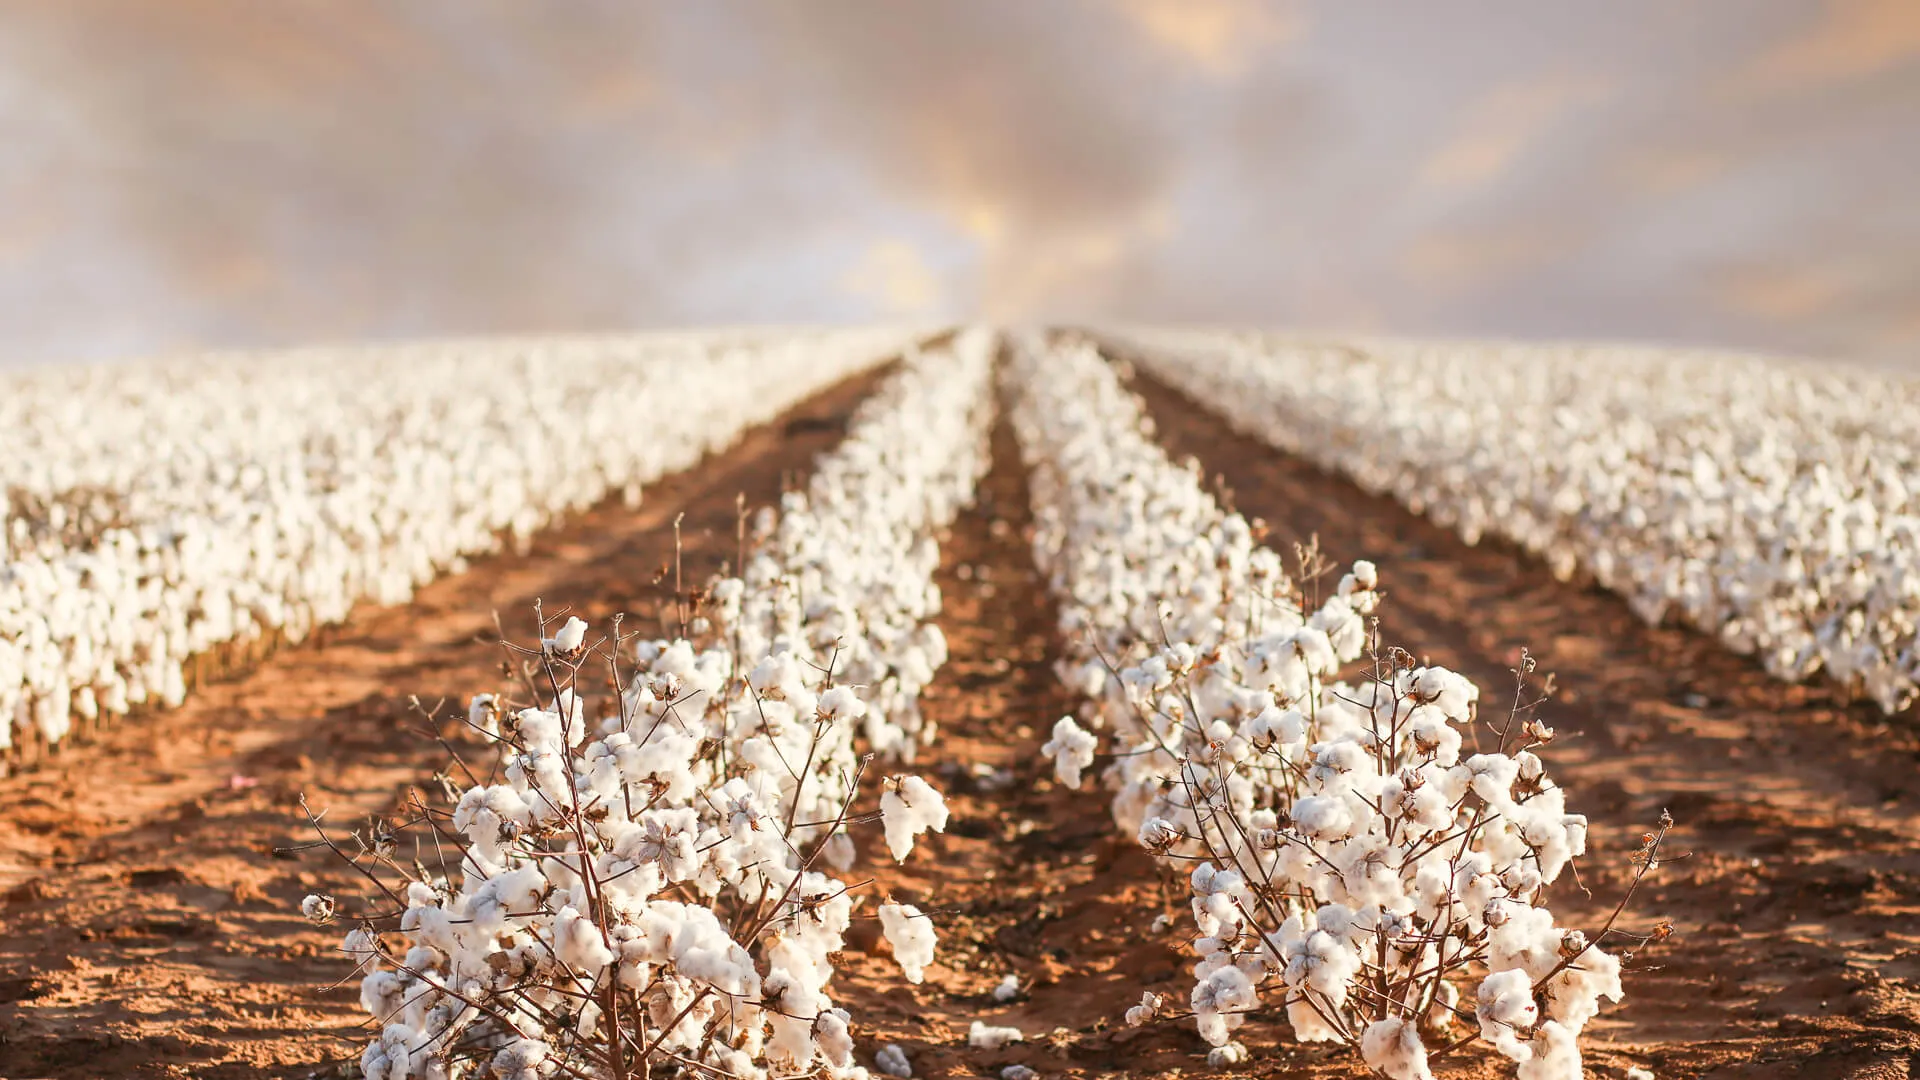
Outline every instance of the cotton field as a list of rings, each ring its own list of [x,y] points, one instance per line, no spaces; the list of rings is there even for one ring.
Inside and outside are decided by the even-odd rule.
[[[1645,348],[1304,339],[1241,331],[967,327],[713,332],[331,348],[5,375],[0,403],[0,831],[0,1075],[338,1075],[378,1080],[699,1077],[1507,1076],[1531,1080],[1732,1074],[1754,1063],[1901,1060],[1920,990],[1906,970],[1920,874],[1911,705],[1920,675],[1912,381],[1810,363]]]

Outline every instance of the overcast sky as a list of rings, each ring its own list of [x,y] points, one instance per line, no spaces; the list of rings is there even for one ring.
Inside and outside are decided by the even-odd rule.
[[[1507,2],[1216,0],[816,0],[536,3],[531,0],[5,0],[0,18],[0,363],[368,338],[908,316],[1206,322],[1392,333],[1687,341],[1920,366],[1920,0],[1514,0]]]

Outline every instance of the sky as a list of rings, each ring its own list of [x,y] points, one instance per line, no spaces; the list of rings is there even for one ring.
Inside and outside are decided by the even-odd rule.
[[[0,27],[0,364],[376,339],[734,324],[953,319],[1201,323],[1376,334],[1634,340],[1722,346],[1920,368],[1920,3],[1913,0],[807,0],[380,0],[6,0]]]

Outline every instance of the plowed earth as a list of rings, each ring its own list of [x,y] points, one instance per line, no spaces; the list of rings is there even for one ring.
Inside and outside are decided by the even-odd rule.
[[[601,623],[617,611],[656,618],[655,572],[672,556],[672,519],[684,511],[688,580],[701,580],[732,555],[735,494],[762,504],[836,438],[867,380],[837,388],[689,474],[651,487],[640,512],[605,506],[555,530],[525,558],[501,557],[425,589],[410,608],[365,611],[318,643],[280,653],[244,679],[204,689],[185,709],[129,724],[0,787],[0,1078],[342,1076],[364,1038],[335,932],[311,929],[293,909],[306,891],[352,887],[324,851],[276,857],[273,849],[309,839],[299,795],[343,826],[390,807],[448,761],[409,699],[459,701],[502,680],[493,610],[525,636],[536,596]],[[1331,558],[1381,563],[1386,640],[1474,677],[1490,701],[1507,692],[1523,644],[1560,687],[1543,714],[1562,734],[1545,756],[1573,808],[1594,818],[1581,889],[1563,881],[1554,908],[1575,925],[1598,925],[1627,881],[1626,855],[1665,807],[1680,821],[1671,850],[1691,853],[1653,875],[1626,920],[1631,927],[1671,918],[1676,937],[1642,952],[1627,976],[1628,997],[1589,1028],[1588,1070],[1612,1078],[1641,1065],[1661,1076],[1905,1077],[1920,1049],[1920,802],[1911,781],[1920,753],[1914,729],[1836,700],[1831,689],[1782,686],[1695,634],[1643,626],[1613,597],[1566,583],[1502,545],[1472,547],[1398,507],[1242,437],[1163,387],[1140,383],[1166,445],[1221,477],[1238,507],[1269,522],[1278,550],[1315,534]],[[935,913],[941,952],[920,986],[903,984],[873,921],[857,921],[834,993],[854,1014],[864,1062],[886,1041],[902,1045],[920,1076],[992,1076],[1017,1061],[1050,1076],[1166,1076],[1209,1071],[1190,1022],[1128,1029],[1116,1021],[1143,989],[1186,994],[1179,930],[1151,934],[1153,916],[1183,906],[1147,857],[1110,831],[1102,794],[1060,789],[1037,750],[1053,720],[1072,707],[1053,680],[1053,611],[1026,549],[1027,495],[1016,452],[1003,426],[978,507],[962,515],[943,544],[943,625],[953,652],[924,703],[941,736],[914,767],[949,792],[952,823],[901,866],[862,857],[876,890]],[[1258,1013],[1241,1032],[1256,1056],[1229,1075],[1358,1075],[1346,1054],[1290,1044],[1283,1020]],[[1027,1040],[990,1053],[965,1046],[972,1020],[1020,1027]],[[1445,1061],[1442,1075],[1510,1076],[1503,1064],[1473,1052]],[[991,991],[1007,973],[1019,977],[1020,996],[998,1003]]]

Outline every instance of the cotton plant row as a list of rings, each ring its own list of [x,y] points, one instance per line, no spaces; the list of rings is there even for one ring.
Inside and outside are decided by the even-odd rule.
[[[1399,1080],[1429,1077],[1431,1062],[1479,1041],[1516,1063],[1522,1080],[1580,1077],[1579,1036],[1604,999],[1620,999],[1620,958],[1598,947],[1616,933],[1611,922],[1591,935],[1559,924],[1547,904],[1549,887],[1586,847],[1586,819],[1571,812],[1535,752],[1553,733],[1531,716],[1480,717],[1478,689],[1462,676],[1378,647],[1371,618],[1382,600],[1377,569],[1361,561],[1317,597],[1318,580],[1294,580],[1242,516],[1226,512],[1155,444],[1139,405],[1091,346],[1027,341],[1011,362],[1012,420],[1032,476],[1036,559],[1057,598],[1067,650],[1060,673],[1086,700],[1079,717],[1061,718],[1044,749],[1062,783],[1076,788],[1101,757],[1115,825],[1185,877],[1191,895],[1194,984],[1184,1003],[1145,991],[1128,1023],[1191,1015],[1218,1065],[1246,1059],[1234,1033],[1254,1009],[1283,1011],[1296,1040],[1346,1043],[1377,1073]],[[1643,869],[1657,861],[1657,839],[1643,851]]]
[[[616,493],[637,501],[642,484],[693,464],[813,391],[891,357],[912,340],[904,331],[860,330],[761,336],[711,334],[453,343],[214,357],[170,364],[41,370],[8,377],[0,397],[0,684],[0,750],[31,727],[48,743],[62,739],[74,718],[122,713],[147,701],[176,705],[186,693],[186,663],[214,647],[275,634],[297,641],[321,624],[340,620],[356,602],[403,603],[418,585],[506,544],[520,545],[552,518]]]
[[[1705,352],[1619,347],[1442,344],[1390,341],[1306,345],[1247,335],[1134,332],[1113,339],[1147,368],[1227,417],[1235,427],[1398,499],[1476,542],[1483,534],[1503,537],[1542,557],[1563,579],[1580,570],[1622,595],[1651,623],[1671,614],[1760,660],[1775,677],[1795,682],[1822,672],[1894,713],[1913,702],[1920,670],[1920,449],[1911,418],[1920,412],[1920,381],[1877,372]]]
[[[817,459],[809,486],[756,523],[740,576],[719,578],[686,602],[679,638],[641,641],[596,636],[582,620],[550,618],[524,689],[476,696],[467,720],[499,749],[498,780],[449,793],[452,809],[417,806],[418,823],[460,854],[442,873],[403,867],[389,829],[356,834],[359,843],[326,841],[382,881],[371,910],[358,913],[343,949],[365,968],[360,998],[379,1031],[360,1059],[367,1078],[626,1078],[660,1074],[748,1078],[819,1075],[862,1079],[846,1011],[834,1005],[829,982],[852,919],[877,918],[906,980],[919,982],[937,944],[932,921],[912,905],[868,900],[844,875],[856,858],[855,833],[874,824],[892,858],[905,860],[919,835],[946,827],[944,798],[917,775],[888,775],[879,783],[878,809],[860,809],[862,778],[877,752],[898,761],[930,734],[917,720],[917,688],[944,659],[944,647],[922,627],[937,607],[932,539],[970,499],[984,466],[993,341],[971,330],[941,349],[911,355],[858,411],[842,444]],[[321,922],[347,917],[336,898],[316,894],[304,906]]]

